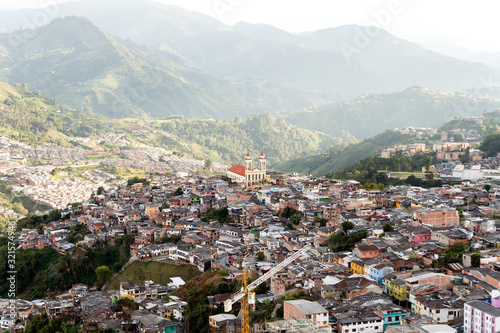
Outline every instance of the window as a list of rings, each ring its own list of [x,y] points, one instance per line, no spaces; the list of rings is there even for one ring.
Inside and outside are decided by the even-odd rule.
[[[392,317],[388,317],[388,321],[391,322],[392,322],[393,317],[392,319]]]

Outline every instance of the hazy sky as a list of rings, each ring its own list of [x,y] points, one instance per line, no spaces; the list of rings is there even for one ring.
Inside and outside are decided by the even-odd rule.
[[[231,25],[241,21],[256,23],[267,23],[291,32],[299,32],[339,26],[345,24],[376,25],[385,29],[399,37],[427,45],[443,41],[476,51],[500,50],[500,44],[496,35],[500,28],[500,21],[498,15],[500,4],[499,0],[320,0],[156,0],[160,2],[177,5],[183,8],[203,12]],[[0,9],[15,9],[25,7],[42,7],[57,0],[0,0]]]

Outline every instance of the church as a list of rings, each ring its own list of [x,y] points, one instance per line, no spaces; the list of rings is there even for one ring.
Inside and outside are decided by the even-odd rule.
[[[248,148],[245,158],[245,166],[240,165],[236,164],[229,168],[228,171],[227,176],[237,183],[248,187],[256,185],[263,181],[266,177],[266,157],[263,148],[259,158],[259,166],[255,168],[252,168],[252,158]]]

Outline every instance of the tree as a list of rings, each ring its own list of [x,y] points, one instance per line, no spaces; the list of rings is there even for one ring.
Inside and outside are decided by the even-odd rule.
[[[487,184],[485,186],[484,184],[484,188],[489,194],[489,192],[491,189],[491,185]]]
[[[296,225],[301,221],[302,217],[302,215],[300,214],[295,214],[290,217],[291,222]]]
[[[348,231],[353,229],[355,225],[353,225],[355,224],[349,221],[346,221],[341,224],[341,226],[343,231],[347,234]]]
[[[210,159],[206,159],[205,162],[205,168],[207,168],[208,170],[212,170],[211,169],[213,166],[213,161]]]
[[[97,194],[97,195],[101,195],[104,190],[104,188],[105,187],[102,186],[98,187]]]
[[[104,265],[96,268],[95,272],[97,276],[97,281],[99,284],[103,284],[110,278],[112,273],[108,266],[104,266]]]
[[[391,224],[387,223],[383,226],[383,229],[384,233],[387,232],[392,232],[394,231],[394,227]]]
[[[149,185],[150,183],[150,181],[145,178],[137,176],[130,178],[127,181],[127,185],[130,186],[139,183],[141,183],[145,185]]]
[[[486,137],[482,143],[480,144],[479,149],[483,151],[487,154],[488,157],[494,156],[496,154],[500,152],[500,133],[496,133],[486,136]]]
[[[425,162],[425,166],[426,172],[431,172],[432,160],[432,158],[430,157],[426,157],[424,161]]]
[[[136,310],[138,309],[138,305],[136,302],[129,298],[126,297],[121,299],[116,302],[117,310],[122,312],[122,316],[125,321],[127,324],[125,332],[128,332],[129,329],[132,321],[132,313]]]
[[[261,251],[259,251],[257,255],[257,260],[261,261],[265,260],[265,254]]]
[[[454,135],[454,138],[455,142],[463,142],[465,140],[465,136],[461,133],[458,133]]]
[[[394,167],[394,171],[397,172],[401,171],[400,170],[400,160],[399,158],[395,158],[393,162]]]
[[[481,256],[479,253],[476,253],[471,255],[471,263],[472,267],[478,267],[480,266],[480,262]]]
[[[174,194],[175,196],[179,196],[184,194],[183,189],[180,187],[178,187]]]
[[[298,212],[298,211],[291,207],[286,207],[285,209],[281,210],[278,214],[280,217],[289,218],[293,215],[297,214]]]
[[[17,213],[22,215],[26,215],[28,214],[28,210],[19,202],[13,204],[12,209],[13,210]]]
[[[470,160],[470,149],[469,147],[465,150],[464,154],[460,154],[459,157],[460,162],[464,163],[468,163]]]

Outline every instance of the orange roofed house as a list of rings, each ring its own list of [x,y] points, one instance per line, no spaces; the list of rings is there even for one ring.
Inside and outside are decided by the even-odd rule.
[[[266,178],[266,157],[262,148],[262,151],[259,157],[259,168],[252,168],[252,159],[248,149],[245,159],[245,166],[237,164],[234,165],[228,169],[227,176],[232,179],[235,183],[241,184],[247,187],[252,186],[258,184]]]

